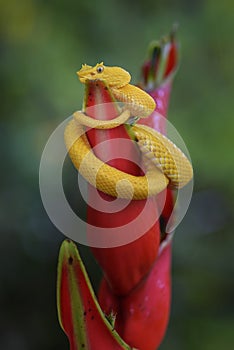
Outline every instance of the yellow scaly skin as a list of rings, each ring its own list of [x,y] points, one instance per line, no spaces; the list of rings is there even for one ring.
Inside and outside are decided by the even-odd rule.
[[[65,132],[65,141],[71,159],[74,165],[88,182],[103,192],[115,197],[130,199],[139,200],[158,194],[169,185],[172,188],[177,189],[182,187],[188,183],[193,177],[193,171],[190,162],[179,148],[165,136],[158,132],[148,127],[140,125],[135,125],[131,127],[131,133],[133,133],[140,149],[144,155],[145,161],[146,172],[145,176],[135,176],[127,174],[104,163],[94,155],[85,134],[84,126],[101,129],[113,128],[127,122],[130,116],[136,116],[142,118],[146,117],[154,111],[155,107],[155,102],[146,92],[134,86],[129,84],[131,77],[129,73],[120,67],[106,67],[101,63],[93,67],[87,65],[83,65],[80,71],[77,73],[81,82],[86,83],[90,81],[100,80],[105,82],[108,86],[115,98],[125,104],[125,109],[117,118],[107,121],[101,121],[91,118],[83,113],[78,111],[73,114],[74,119],[67,125]]]
[[[92,81],[99,80],[106,82],[105,83],[110,89],[115,99],[119,101],[123,102],[130,111],[132,116],[137,116],[141,118],[147,117],[156,109],[156,104],[154,100],[151,96],[141,89],[133,85],[129,84],[131,79],[131,75],[125,70],[119,67],[112,67],[104,66],[103,62],[98,64],[94,67],[87,65],[83,65],[80,71],[77,72],[79,78],[82,84],[88,81]]]

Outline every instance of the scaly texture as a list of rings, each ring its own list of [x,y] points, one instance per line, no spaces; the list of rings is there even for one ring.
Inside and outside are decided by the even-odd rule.
[[[101,191],[107,194],[115,197],[138,200],[153,196],[162,191],[167,186],[168,181],[163,174],[154,166],[149,166],[145,176],[134,176],[121,171],[103,162],[94,155],[85,134],[83,127],[74,120],[72,120],[67,126],[65,132],[65,141],[71,159],[74,165],[85,179],[92,185]]]
[[[118,67],[107,67],[100,63],[94,67],[83,65],[78,75],[82,83],[98,80],[104,81],[109,87],[115,98],[125,103],[125,111],[113,120],[107,121],[98,121],[93,119],[81,112],[76,112],[72,121],[68,125],[65,132],[65,140],[72,162],[88,182],[106,194],[116,197],[129,199],[140,200],[157,194],[167,187],[169,181],[171,188],[180,188],[187,184],[192,178],[193,174],[192,167],[189,161],[176,145],[163,135],[146,126],[129,126],[130,132],[135,138],[142,152],[149,161],[145,161],[146,172],[145,176],[135,176],[127,174],[108,165],[97,158],[92,151],[88,141],[86,137],[83,125],[93,128],[99,128],[104,129],[113,128],[127,121],[130,115],[141,117],[146,117],[154,110],[155,104],[154,100],[146,93],[142,90],[129,84],[131,78],[128,72]]]
[[[156,106],[154,99],[151,96],[141,89],[133,85],[129,84],[131,77],[129,73],[125,70],[119,67],[112,67],[104,66],[103,62],[102,62],[93,67],[87,65],[83,65],[80,71],[77,72],[79,78],[82,83],[86,83],[87,81],[91,81],[100,80],[105,82],[109,87],[115,98],[120,101],[126,104],[127,109],[129,109],[132,115],[140,118],[144,118],[151,114],[154,110]]]
[[[170,181],[169,186],[172,188],[176,189],[180,188],[184,186],[192,179],[193,173],[192,167],[189,161],[182,151],[172,142],[164,135],[157,131],[149,127],[141,125],[142,126],[133,126],[132,130],[135,134],[140,148],[144,155],[158,167],[159,167],[166,176]]]
[[[132,116],[136,116],[141,118],[145,118],[149,116],[154,110],[156,106],[155,102],[151,96],[141,89],[135,86],[128,84],[123,87],[116,89],[118,88],[112,88],[112,92],[115,98],[120,101],[123,102],[130,111]]]

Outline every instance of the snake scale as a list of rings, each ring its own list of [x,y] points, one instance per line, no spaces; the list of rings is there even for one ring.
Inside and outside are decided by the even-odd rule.
[[[154,101],[151,96],[139,88],[130,84],[131,77],[129,73],[120,67],[109,67],[100,62],[95,67],[84,65],[77,73],[81,82],[85,84],[90,81],[95,81],[100,80],[106,83],[116,100],[124,103],[124,109],[120,115],[114,119],[106,121],[96,120],[90,117],[80,110],[73,114],[73,118],[68,124],[65,131],[65,142],[71,159],[74,165],[85,179],[91,184],[101,191],[112,196],[122,198],[140,200],[155,195],[159,193],[168,186],[173,189],[178,189],[186,185],[193,178],[193,170],[190,161],[178,147],[164,135],[156,131],[149,127],[141,125],[131,125],[131,131],[140,150],[143,154],[145,169],[145,175],[141,176],[134,176],[121,171],[103,162],[95,156],[91,148],[85,133],[85,127],[101,129],[108,129],[116,127],[127,122],[131,116],[136,116],[140,118],[145,118],[153,112],[156,106]]]

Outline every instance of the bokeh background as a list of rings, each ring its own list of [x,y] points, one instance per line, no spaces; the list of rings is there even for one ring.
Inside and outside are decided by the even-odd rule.
[[[180,26],[178,35],[181,45],[181,64],[174,83],[168,117],[183,137],[190,152],[195,171],[195,189],[192,202],[186,217],[177,230],[174,241],[173,260],[173,296],[171,318],[167,334],[159,350],[210,350],[231,349],[234,345],[234,257],[233,211],[234,179],[234,114],[233,110],[234,84],[234,47],[233,43],[234,21],[234,4],[232,0],[180,0],[176,1],[138,0],[100,0],[96,2],[88,1],[0,0],[1,73],[0,154],[1,159],[0,228],[0,348],[4,350],[68,349],[67,339],[60,328],[57,320],[55,294],[57,255],[64,236],[53,227],[41,203],[38,182],[38,171],[41,153],[48,138],[56,126],[74,111],[81,108],[83,88],[78,81],[75,73],[83,63],[93,64],[103,60],[106,64],[123,66],[132,73],[134,83],[139,79],[139,68],[143,60],[149,42],[169,32],[173,22],[179,22]],[[93,283],[97,284],[99,273],[86,248],[82,248]]]

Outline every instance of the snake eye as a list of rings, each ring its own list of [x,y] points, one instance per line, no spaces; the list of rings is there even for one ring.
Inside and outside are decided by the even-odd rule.
[[[97,73],[102,73],[104,69],[104,67],[102,66],[98,66],[100,67],[97,67],[96,71],[97,69]]]

